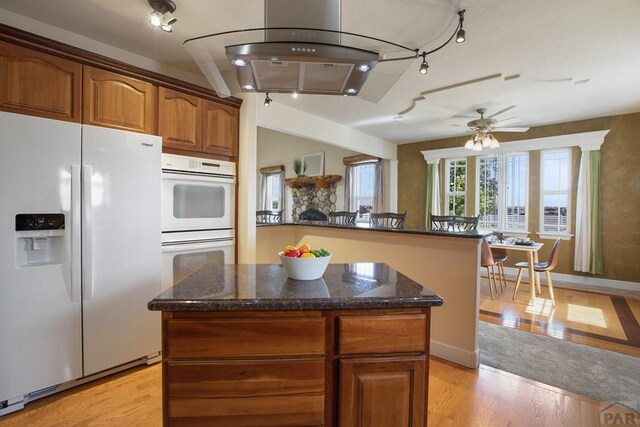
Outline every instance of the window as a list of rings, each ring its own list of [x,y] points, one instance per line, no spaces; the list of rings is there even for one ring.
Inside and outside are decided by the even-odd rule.
[[[467,163],[466,159],[448,159],[446,163],[445,201],[446,205],[445,210],[448,215],[465,215],[466,176],[466,167]]]
[[[361,222],[369,222],[369,215],[373,208],[374,203],[375,181],[375,163],[358,164],[352,167],[351,197],[349,211],[358,210],[356,221]]]
[[[528,220],[527,215],[527,207],[528,201],[527,186],[528,153],[506,153],[490,156],[478,157],[477,201],[480,218],[479,227],[488,229],[506,231],[527,231]]]
[[[261,208],[264,210],[283,210],[284,172],[276,172],[274,173],[269,173],[263,174],[263,181],[261,194],[262,198]]]
[[[569,219],[571,191],[571,153],[570,149],[563,149],[561,150],[546,150],[541,152],[541,185],[540,210],[541,214],[540,223],[542,232],[569,233]]]

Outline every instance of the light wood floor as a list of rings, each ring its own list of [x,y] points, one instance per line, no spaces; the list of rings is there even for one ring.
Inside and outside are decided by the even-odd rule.
[[[482,366],[477,370],[467,369],[432,357],[430,365],[429,408],[429,425],[458,427],[465,426],[573,426],[589,427],[601,425],[599,421],[600,412],[606,405],[592,399],[580,396],[494,369]],[[161,365],[157,364],[153,366],[136,368],[28,404],[24,410],[0,418],[0,427],[16,426],[43,427],[58,426],[117,426],[136,427],[161,425]],[[615,407],[608,410],[624,415],[625,410]]]
[[[521,283],[516,300],[512,301],[514,286],[513,280],[507,280],[507,287],[503,293],[498,293],[491,301],[487,278],[483,277],[481,285],[480,320],[526,331],[533,332],[629,355],[640,357],[640,297],[637,293],[623,292],[599,289],[588,289],[560,283],[554,284],[556,307],[552,306],[547,287],[542,285],[542,295],[538,296],[533,303],[529,300],[529,283]]]

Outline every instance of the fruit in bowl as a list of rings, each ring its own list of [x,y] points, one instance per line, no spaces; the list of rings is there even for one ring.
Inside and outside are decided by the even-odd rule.
[[[327,250],[323,248],[317,249],[312,249],[308,244],[303,244],[297,247],[291,246],[286,247],[279,254],[281,262],[289,278],[297,280],[315,280],[322,277],[328,265],[331,258],[331,253]]]

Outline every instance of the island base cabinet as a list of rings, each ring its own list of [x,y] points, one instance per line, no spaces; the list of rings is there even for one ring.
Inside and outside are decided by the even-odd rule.
[[[260,427],[313,426],[323,425],[324,407],[324,359],[283,359],[281,360],[235,360],[212,362],[169,362],[165,364],[165,373],[168,383],[165,392],[168,398],[166,410],[169,424],[173,426]]]
[[[426,426],[425,408],[426,404],[427,366],[426,356],[417,356],[413,357],[365,358],[340,360],[340,427],[421,427]]]

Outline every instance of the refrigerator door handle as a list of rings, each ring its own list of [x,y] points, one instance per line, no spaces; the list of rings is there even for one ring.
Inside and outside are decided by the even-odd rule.
[[[81,265],[80,261],[81,251],[81,169],[80,165],[71,165],[71,208],[70,212],[71,220],[70,240],[71,244],[71,301],[79,301],[81,296],[80,293],[82,280],[81,273]]]
[[[82,223],[83,227],[82,233],[83,239],[83,254],[82,258],[83,280],[83,299],[87,300],[93,298],[93,272],[92,227],[92,167],[84,165],[82,173],[83,209],[83,219]]]

